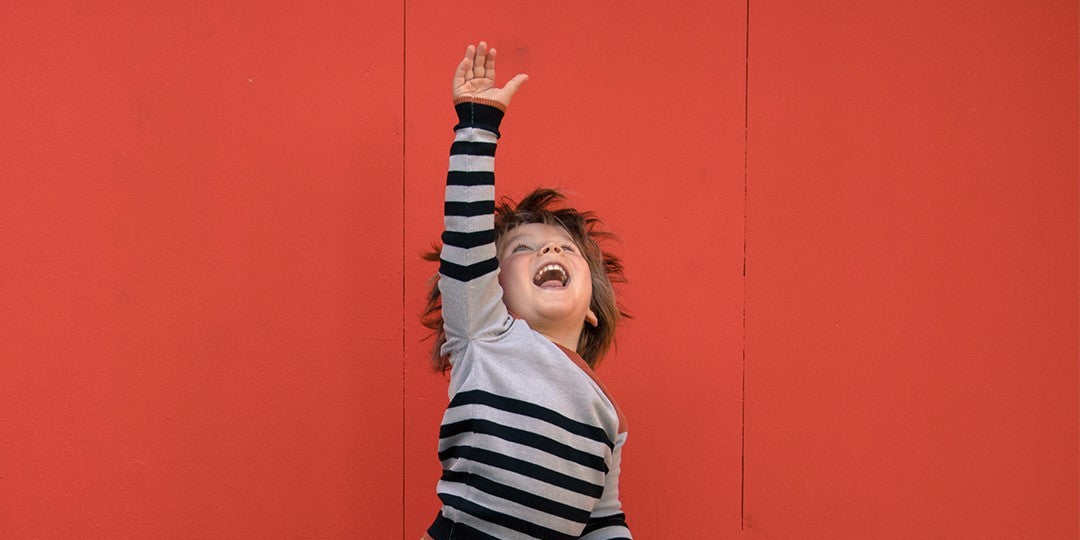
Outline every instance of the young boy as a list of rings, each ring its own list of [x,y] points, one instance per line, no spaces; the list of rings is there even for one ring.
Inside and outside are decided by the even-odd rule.
[[[599,221],[590,214],[556,206],[563,197],[553,190],[538,190],[513,207],[504,203],[496,208],[494,196],[494,158],[499,126],[510,100],[528,76],[518,74],[502,88],[495,87],[495,50],[470,44],[453,77],[453,95],[458,118],[446,186],[445,227],[437,287],[430,295],[425,323],[436,331],[435,369],[450,369],[449,404],[440,429],[439,456],[444,471],[436,489],[444,505],[425,537],[433,539],[583,538],[593,540],[631,538],[618,496],[621,449],[626,438],[625,421],[592,370],[611,344],[619,317],[611,282],[622,280],[621,266],[616,258],[602,253],[595,239],[607,235],[593,228]]]

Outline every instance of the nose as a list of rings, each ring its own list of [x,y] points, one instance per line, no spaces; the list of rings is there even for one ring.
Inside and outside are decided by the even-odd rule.
[[[563,250],[559,245],[553,243],[549,243],[544,245],[540,251],[540,254],[550,254],[548,253],[562,254]]]

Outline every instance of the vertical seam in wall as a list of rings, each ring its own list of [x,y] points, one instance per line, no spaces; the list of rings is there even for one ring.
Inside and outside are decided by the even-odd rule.
[[[742,367],[741,432],[740,495],[740,530],[745,530],[746,457],[746,364],[747,360],[746,349],[747,317],[746,318],[747,288],[748,231],[749,222],[748,217],[748,143],[749,125],[748,120],[749,88],[748,84],[749,74],[748,62],[749,58],[749,28],[750,0],[746,0],[746,21],[744,70],[744,242],[743,265],[743,296]]]
[[[401,119],[402,181],[401,232],[402,285],[401,357],[402,361],[401,370],[401,386],[402,390],[401,407],[401,446],[402,450],[401,461],[401,508],[402,512],[401,525],[402,538],[405,539],[406,517],[405,513],[406,489],[406,353],[406,270],[406,142],[405,138],[406,110],[406,36],[407,26],[406,21],[407,1],[402,2],[402,80],[401,95],[402,99]]]

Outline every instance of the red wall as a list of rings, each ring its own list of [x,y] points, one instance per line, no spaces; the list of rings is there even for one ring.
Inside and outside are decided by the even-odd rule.
[[[747,367],[746,372],[746,530],[764,538],[815,536],[850,538],[1071,538],[1080,535],[1078,500],[1078,260],[1078,45],[1076,3],[947,2],[930,5],[892,4],[887,8],[814,2],[751,3],[749,18]]]
[[[922,7],[745,2],[635,3],[504,3],[484,9],[415,0],[402,5],[243,3],[9,6],[0,22],[0,453],[0,537],[274,537],[417,538],[436,512],[436,431],[446,399],[444,378],[426,372],[427,334],[416,320],[432,265],[417,260],[441,229],[441,196],[453,120],[448,79],[466,44],[485,38],[500,50],[500,80],[522,71],[531,75],[504,124],[499,160],[500,192],[517,196],[538,185],[559,185],[619,233],[631,283],[621,291],[631,319],[600,372],[630,419],[622,485],[629,520],[639,538],[1078,537],[1080,313],[1078,22],[1075,2],[1027,6],[949,3]]]
[[[571,15],[540,3],[524,3],[447,28],[444,22],[455,18],[460,6],[442,2],[409,3],[406,15],[406,254],[410,256],[430,245],[441,229],[441,202],[454,116],[444,97],[450,85],[445,62],[461,56],[468,41],[482,35],[498,49],[500,78],[524,72],[530,75],[503,122],[497,168],[500,192],[519,196],[540,185],[555,185],[573,194],[575,204],[596,211],[624,241],[619,247],[632,284],[622,290],[627,309],[634,315],[619,338],[617,352],[604,360],[599,373],[628,417],[629,432],[620,482],[630,526],[642,538],[659,537],[675,523],[687,539],[739,528],[742,242],[745,5],[731,4],[721,10],[712,2],[687,3],[682,10],[617,10],[579,5]],[[439,500],[431,495],[440,469],[435,453],[439,421],[447,401],[445,380],[425,371],[424,359],[430,344],[421,326],[406,328],[406,528],[419,533],[436,515]],[[436,268],[411,257],[407,262],[407,305],[420,307],[426,281]],[[673,43],[670,33],[676,29],[693,38]],[[684,77],[693,84],[663,82]]]
[[[367,529],[375,539],[401,535],[402,359],[401,6],[366,11],[343,5],[322,8],[230,2],[48,6],[6,4],[0,21],[0,254],[0,538],[173,537],[348,537]]]

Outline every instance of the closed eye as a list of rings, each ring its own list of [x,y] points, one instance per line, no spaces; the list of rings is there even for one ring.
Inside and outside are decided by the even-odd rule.
[[[518,244],[510,251],[515,252],[525,251],[530,249],[527,245],[523,244]]]
[[[572,245],[566,245],[562,246],[562,248],[567,251],[574,252],[576,251],[574,246]]]

